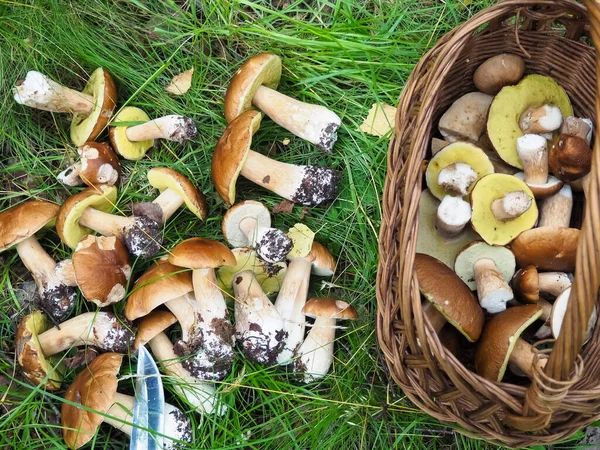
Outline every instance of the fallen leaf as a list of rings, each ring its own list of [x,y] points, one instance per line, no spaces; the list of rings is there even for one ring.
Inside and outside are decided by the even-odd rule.
[[[73,357],[69,358],[64,358],[63,363],[67,368],[71,369],[75,369],[82,366],[90,363],[98,355],[98,351],[91,347],[87,347],[78,351]]]
[[[374,103],[370,110],[367,117],[364,121],[359,130],[375,136],[385,136],[393,128],[396,112],[396,108],[384,103]]]
[[[291,213],[293,209],[294,205],[294,203],[286,199],[281,202],[277,204],[273,207],[273,214],[284,213]]]
[[[301,212],[300,216],[300,220],[304,219],[306,216],[310,216],[311,214],[311,209],[307,206],[303,206]]]
[[[174,95],[183,95],[189,90],[191,86],[194,69],[192,68],[173,77],[171,83],[166,87],[166,91]]]
[[[285,146],[289,145],[290,141],[291,142],[289,138],[285,138],[282,140],[282,144]]]

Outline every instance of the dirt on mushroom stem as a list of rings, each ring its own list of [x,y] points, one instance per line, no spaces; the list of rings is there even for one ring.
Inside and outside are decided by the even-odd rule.
[[[150,258],[156,255],[160,251],[163,240],[162,231],[162,223],[146,216],[135,216],[133,219],[133,225],[123,230],[123,240],[130,254],[144,258]]]
[[[58,324],[66,319],[75,306],[75,299],[76,293],[75,288],[64,284],[59,284],[45,289],[38,301],[38,307],[50,317],[54,325],[58,327]]]
[[[288,253],[292,250],[293,244],[287,235],[276,229],[272,229],[267,231],[256,244],[256,252],[259,257],[268,263],[275,263],[284,260]],[[280,271],[281,267],[276,266]]]
[[[339,190],[339,183],[341,179],[341,174],[334,170],[326,167],[310,166],[305,166],[301,184],[291,198],[293,202],[309,206],[316,206],[334,199],[337,197]]]

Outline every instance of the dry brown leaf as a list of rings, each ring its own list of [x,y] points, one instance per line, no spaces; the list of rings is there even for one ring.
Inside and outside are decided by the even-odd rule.
[[[273,207],[273,214],[284,213],[291,213],[293,209],[294,205],[294,203],[286,199],[281,202],[277,204]]]
[[[300,220],[304,219],[306,216],[310,216],[311,214],[311,208],[310,208],[307,206],[303,206],[301,212],[300,216]]]
[[[76,354],[72,357],[63,359],[63,363],[67,368],[71,369],[75,369],[82,366],[90,363],[98,355],[98,351],[91,347],[87,347],[84,349],[78,350]]]
[[[367,117],[359,128],[360,131],[376,136],[384,136],[393,128],[396,112],[396,108],[384,103],[374,103],[370,110]]]
[[[171,83],[165,88],[168,93],[175,95],[183,95],[189,90],[191,86],[194,69],[192,68],[173,77]]]

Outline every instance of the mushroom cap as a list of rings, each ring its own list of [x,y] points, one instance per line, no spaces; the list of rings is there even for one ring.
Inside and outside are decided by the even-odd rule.
[[[562,134],[550,149],[548,157],[548,163],[550,171],[564,182],[571,182],[583,177],[591,171],[592,151],[586,141],[582,137],[572,135]]]
[[[118,384],[118,375],[122,362],[123,355],[114,353],[105,353],[95,358],[77,375],[65,394],[64,398],[69,401],[94,410],[95,411],[84,410],[74,405],[64,402],[61,408],[61,422],[63,429],[63,436],[66,443],[70,448],[77,449],[84,445],[92,439],[105,417],[95,412],[106,413],[113,404]]]
[[[562,180],[550,175],[547,180],[546,184],[537,184],[527,183],[527,184],[533,193],[536,199],[542,199],[553,195],[559,192],[562,188],[564,184]],[[512,175],[525,182],[525,176],[524,172],[519,172]]]
[[[476,298],[466,284],[446,265],[440,261],[428,255],[416,253],[415,258],[415,269],[420,291],[423,295],[446,319],[453,326],[471,342],[478,341],[484,322],[484,313]]]
[[[0,253],[24,240],[32,236],[41,229],[46,226],[53,225],[56,217],[59,211],[59,206],[55,204],[43,201],[30,200],[10,208],[0,213]]]
[[[51,327],[45,316],[39,311],[34,311],[22,319],[16,331],[15,342],[15,352],[16,358],[26,377],[37,385],[46,390],[53,391],[60,389],[62,380],[62,375],[59,370],[53,368],[54,365],[47,361],[40,346],[37,336]]]
[[[487,130],[489,138],[498,155],[509,165],[523,169],[522,163],[517,152],[517,139],[524,134],[519,126],[519,119],[521,115],[528,107],[549,104],[558,106],[564,117],[573,115],[573,111],[567,94],[563,88],[551,78],[541,75],[534,74],[524,77],[516,86],[505,86],[495,97],[491,105],[487,122]]]
[[[570,299],[571,287],[569,287],[556,298],[553,304],[550,319],[550,327],[554,339],[558,339]],[[588,325],[584,343],[586,343],[592,336],[597,319],[597,309],[595,305],[588,321]]]
[[[184,267],[195,269],[213,269],[225,265],[236,265],[235,255],[223,244],[217,241],[204,238],[196,237],[185,240],[176,246],[171,252],[169,258],[169,262],[175,266]]]
[[[539,277],[537,268],[533,265],[529,265],[517,271],[511,282],[513,289],[517,294],[520,300],[527,303],[536,303],[539,299]]]
[[[514,255],[508,248],[499,246],[491,246],[482,241],[473,241],[463,248],[457,255],[454,266],[455,272],[471,290],[475,290],[477,287],[475,279],[474,266],[479,259],[485,258],[493,260],[497,268],[505,280],[510,280],[513,276],[515,272],[516,263]]]
[[[225,95],[224,104],[226,121],[230,123],[241,114],[252,108],[252,100],[258,88],[263,85],[272,89],[276,89],[280,81],[282,70],[282,63],[280,57],[276,55],[267,53],[263,53],[254,56],[247,60],[238,70],[230,82]]]
[[[154,168],[148,171],[147,176],[149,183],[155,188],[162,192],[167,189],[175,191],[184,201],[189,210],[202,220],[206,220],[207,214],[207,210],[206,197],[189,181],[187,177],[176,171],[168,168]]]
[[[480,179],[471,192],[470,198],[472,207],[472,218],[471,222],[474,230],[490,245],[506,245],[524,231],[532,228],[536,223],[538,216],[538,210],[531,190],[524,182],[513,176],[504,174],[490,174]],[[530,208],[517,218],[503,222],[496,219],[491,210],[491,205],[493,201],[513,191],[523,191],[533,200]]]
[[[110,185],[99,185],[92,187],[88,187],[79,193],[68,198],[60,208],[56,222],[56,231],[63,242],[74,250],[84,236],[93,232],[89,228],[79,225],[79,220],[86,208],[91,207],[104,212],[109,212],[115,204],[117,199],[117,187]]]
[[[154,144],[154,139],[139,141],[131,141],[127,138],[126,131],[129,125],[111,126],[109,129],[109,137],[112,145],[115,151],[124,158],[130,160],[140,160]],[[127,122],[148,122],[152,119],[142,110],[135,107],[128,106],[121,109],[119,113],[113,118],[112,123]]]
[[[349,304],[343,301],[331,298],[312,298],[307,301],[302,310],[305,315],[312,318],[321,317],[339,320],[357,320],[359,316],[355,308]]]
[[[312,266],[311,270],[312,274],[319,276],[333,276],[335,272],[336,262],[332,255],[325,246],[313,240],[310,253],[307,257],[311,262]]]
[[[212,178],[216,191],[226,204],[231,205],[235,204],[236,190],[236,182],[248,155],[252,141],[252,137],[259,128],[262,117],[258,111],[249,110],[235,118],[227,127],[215,147],[212,160]]]
[[[157,307],[171,300],[193,291],[192,276],[192,272],[173,265],[166,259],[161,259],[149,267],[135,283],[132,291],[127,300],[125,310],[125,314],[128,320],[134,320],[147,315]]]
[[[485,326],[477,347],[475,358],[475,367],[477,373],[488,380],[501,381],[505,373],[510,356],[518,339],[524,330],[541,316],[543,309],[535,304],[511,307],[493,316]]]
[[[525,267],[530,265],[534,265],[540,270],[567,272],[573,272],[575,268],[576,254],[580,233],[580,229],[559,227],[539,227],[521,233],[515,240],[511,242],[510,247],[516,259],[518,267]]]
[[[117,184],[120,174],[120,163],[118,158],[108,143],[91,142],[87,142],[76,149],[81,159],[81,168],[79,176],[84,183],[88,186],[93,186],[103,184]]]
[[[439,120],[439,129],[442,136],[459,140],[465,140],[477,142],[485,130],[488,113],[493,97],[489,95],[479,92],[472,92],[464,95],[455,101]]]
[[[125,246],[120,240],[113,236],[109,237],[88,235],[79,242],[72,257],[74,270],[77,283],[84,297],[89,301],[94,303],[100,307],[104,307],[121,300],[125,297],[127,282],[131,272],[131,267],[129,263],[129,255]]]
[[[257,227],[271,228],[271,219],[270,212],[265,205],[257,201],[247,200],[232,206],[226,213],[222,221],[222,230],[226,241],[233,247],[248,247],[252,244],[244,233],[240,230],[240,223],[247,218],[255,219],[257,222]]]
[[[143,346],[160,333],[177,322],[177,319],[171,312],[163,310],[154,310],[140,320],[138,325],[138,329],[134,344],[134,350],[137,350],[141,346]]]
[[[93,96],[95,103],[91,113],[85,117],[79,114],[74,114],[71,124],[70,131],[71,140],[76,146],[80,146],[89,141],[94,141],[99,134],[104,130],[111,118],[117,103],[117,92],[115,84],[110,74],[104,68],[97,68],[91,75],[82,93]]]
[[[495,95],[505,86],[517,84],[523,76],[525,69],[525,62],[520,56],[511,54],[503,53],[492,57],[483,62],[476,70],[473,76],[473,82],[478,90],[489,95]]]

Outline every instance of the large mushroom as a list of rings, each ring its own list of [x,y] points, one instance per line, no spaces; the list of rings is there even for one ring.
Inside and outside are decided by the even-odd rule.
[[[493,97],[489,95],[479,92],[472,92],[464,95],[455,101],[439,120],[439,130],[442,135],[448,142],[465,141],[477,142],[485,130],[488,113]]]
[[[337,139],[337,131],[342,121],[335,113],[324,107],[300,102],[276,91],[281,78],[282,66],[280,57],[273,54],[263,53],[254,56],[247,60],[238,70],[229,84],[224,101],[226,121],[230,123],[241,114],[255,106],[270,117],[275,122],[295,135],[312,143],[325,152],[330,153]]]
[[[74,282],[68,278],[53,259],[41,246],[34,235],[43,228],[53,225],[59,210],[58,206],[50,202],[30,200],[8,209],[0,213],[0,253],[13,247],[15,248],[22,262],[32,275],[37,287],[40,298],[37,305],[52,318],[54,322],[59,322],[67,317],[74,306],[75,297]]]
[[[305,340],[296,351],[296,358],[294,362],[294,371],[303,373],[303,382],[308,383],[323,378],[329,370],[333,361],[333,355],[336,325],[336,320],[357,320],[359,316],[355,308],[344,301],[328,298],[313,298],[306,303],[302,310],[303,314],[316,319]]]
[[[61,409],[61,421],[65,443],[72,449],[80,448],[92,439],[101,423],[106,423],[131,436],[133,430],[132,417],[135,400],[134,396],[118,393],[118,374],[121,367],[123,355],[112,353],[106,353],[99,356],[85,367],[75,378],[65,394],[65,399],[69,402],[63,402]],[[158,435],[153,437],[162,450],[174,450],[181,447],[174,441],[189,443],[192,441],[192,431],[190,419],[175,406],[164,403],[164,434],[166,438]]]
[[[534,134],[526,134],[517,139],[517,152],[524,168],[524,172],[520,172],[514,175],[524,181],[530,188],[537,199],[544,198],[554,194],[561,189],[563,182],[559,179],[548,175],[548,156],[547,141],[544,137]]]
[[[222,223],[222,231],[227,242],[234,247],[253,247],[260,258],[269,263],[274,263],[283,261],[291,250],[293,245],[291,239],[282,231],[271,227],[271,217],[268,208],[260,202],[247,200],[231,207],[224,216]]]
[[[237,178],[240,174],[249,180],[293,202],[309,206],[317,206],[335,199],[339,189],[340,173],[328,167],[296,165],[279,162],[250,149],[254,133],[258,130],[261,120],[261,114],[257,111],[250,110],[240,115],[229,124],[216,145],[212,160],[212,179],[218,194],[227,204],[231,205],[235,203]]]
[[[25,376],[33,382],[44,387],[49,390],[59,390],[62,379],[60,372],[55,370],[46,358],[57,354],[74,346],[93,346],[105,351],[120,353],[127,353],[134,341],[134,333],[131,327],[117,318],[114,314],[106,312],[90,312],[79,315],[60,324],[60,328],[55,327],[51,328],[41,312],[36,311],[23,318],[17,329],[15,340],[15,349],[16,359],[21,367]]]
[[[34,108],[52,112],[67,113],[74,114],[70,131],[71,139],[77,147],[88,141],[93,141],[107,125],[115,109],[117,97],[116,87],[110,74],[104,68],[97,68],[91,75],[83,91],[79,92],[61,85],[40,72],[29,71],[24,80],[18,81],[14,89],[14,99],[19,103]]]
[[[101,184],[115,185],[119,179],[120,173],[120,163],[118,158],[108,144],[95,142],[88,142],[78,147],[77,151],[80,157],[80,161],[76,162],[60,173],[56,178],[64,184],[70,186],[78,186],[82,185],[93,186]]]
[[[163,139],[180,143],[196,138],[197,129],[193,120],[189,117],[178,115],[168,115],[152,120],[139,108],[127,106],[121,109],[113,119],[109,131],[110,140],[115,151],[124,158],[130,160],[140,160],[154,144],[154,139]],[[143,122],[135,125],[130,125],[131,122]]]
[[[582,178],[590,172],[592,161],[592,151],[589,145],[584,138],[575,135],[561,134],[550,150],[549,155],[549,168],[555,176],[566,182],[572,182]]]

